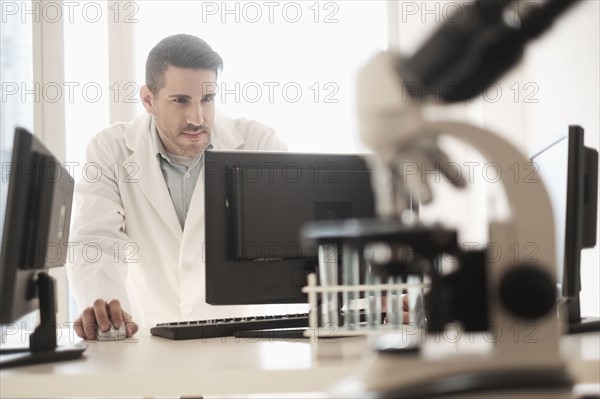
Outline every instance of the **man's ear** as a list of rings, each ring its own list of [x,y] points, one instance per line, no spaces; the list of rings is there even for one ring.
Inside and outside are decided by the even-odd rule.
[[[153,113],[154,95],[153,93],[147,85],[145,85],[141,87],[140,92],[140,98],[144,107],[148,113]]]

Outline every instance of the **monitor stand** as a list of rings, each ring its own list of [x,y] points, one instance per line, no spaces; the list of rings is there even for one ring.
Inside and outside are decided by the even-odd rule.
[[[600,319],[591,317],[585,317],[575,322],[569,322],[567,332],[569,334],[573,334],[591,332],[600,332]]]
[[[37,275],[36,286],[37,284],[40,313],[40,323],[29,337],[29,348],[10,349],[0,350],[0,369],[12,367],[68,360],[78,359],[87,348],[87,344],[83,342],[73,344],[57,346],[56,321],[56,314],[55,279],[45,272],[41,272]]]
[[[568,319],[568,323],[566,332],[569,334],[583,333],[588,332],[600,332],[600,318],[588,317],[582,318],[580,308],[580,299],[579,294],[574,297],[568,298],[567,303]]]

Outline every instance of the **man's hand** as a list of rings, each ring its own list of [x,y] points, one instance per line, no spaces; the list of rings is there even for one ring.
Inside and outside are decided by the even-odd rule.
[[[403,323],[408,324],[410,321],[409,305],[408,300],[408,294],[403,294],[401,295],[403,306]]]
[[[408,299],[408,295],[406,294],[402,294],[401,297],[402,302],[403,306],[402,319],[404,324],[408,324],[410,321],[409,306]],[[387,310],[387,300],[386,296],[383,296],[381,301],[382,307],[382,309],[385,313]],[[384,323],[388,323],[387,318],[387,317],[384,319]]]
[[[96,339],[96,327],[99,326],[102,331],[108,331],[111,323],[116,330],[124,323],[126,327],[126,337],[130,339],[138,330],[138,325],[134,322],[129,314],[123,310],[119,301],[114,299],[109,302],[98,298],[91,307],[86,308],[76,320],[74,326],[76,334],[80,337],[88,340],[92,340]]]

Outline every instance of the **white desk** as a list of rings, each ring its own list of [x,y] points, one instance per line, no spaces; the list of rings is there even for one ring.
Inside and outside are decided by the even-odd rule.
[[[358,362],[358,357],[327,359],[313,359],[310,344],[305,341],[290,342],[280,341],[250,342],[233,338],[183,341],[173,341],[151,336],[142,330],[134,340],[115,342],[91,342],[83,358],[79,360],[3,370],[0,374],[0,398],[28,397],[164,397],[226,395],[246,393],[317,392],[326,390],[332,383],[351,373]],[[579,384],[592,384],[592,391],[600,387],[600,334],[590,333],[563,337],[561,350],[569,360],[569,365]]]
[[[73,396],[118,397],[191,396],[261,392],[307,392],[322,391],[334,381],[348,374],[352,369],[353,363],[341,359],[313,361],[309,344],[306,340],[293,342],[279,341],[252,342],[231,337],[220,339],[174,341],[152,336],[142,330],[134,339],[117,342],[91,342],[82,359],[64,362],[8,369],[0,372],[0,398],[25,397],[60,397]]]

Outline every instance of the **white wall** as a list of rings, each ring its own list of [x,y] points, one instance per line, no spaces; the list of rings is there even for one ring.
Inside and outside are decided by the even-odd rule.
[[[494,131],[507,139],[527,154],[532,150],[556,135],[570,124],[579,124],[585,128],[585,145],[597,149],[599,145],[600,79],[600,3],[596,0],[583,0],[564,15],[541,37],[527,47],[522,62],[495,84],[501,91],[500,98],[494,98],[495,92],[489,92],[493,101],[480,99],[472,103],[453,106],[449,118],[466,120]],[[391,27],[399,36],[397,43],[398,49],[405,54],[412,54],[433,30],[447,19],[453,7],[464,2],[429,1],[425,2],[396,1],[398,27]],[[599,270],[599,247],[592,248],[582,252],[582,315],[600,315]]]
[[[543,37],[528,49],[522,68],[524,80],[536,83],[539,87],[539,103],[530,105],[521,117],[527,149],[538,146],[568,124],[580,124],[585,130],[585,145],[599,150],[600,112],[600,2],[593,0],[586,0],[578,4]],[[582,279],[582,314],[599,316],[600,312],[600,300],[599,245],[592,249],[584,250],[582,254]]]

